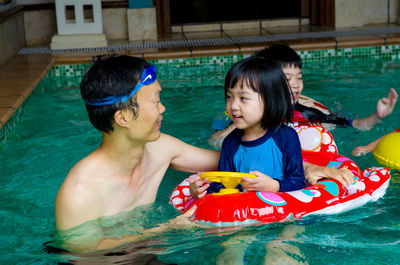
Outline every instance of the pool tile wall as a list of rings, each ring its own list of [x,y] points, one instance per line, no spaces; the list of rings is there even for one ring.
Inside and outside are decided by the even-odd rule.
[[[303,51],[299,51],[298,53],[305,64],[308,63],[316,62],[334,58],[363,58],[367,59],[369,58],[378,59],[380,58],[385,60],[392,59],[400,59],[400,45],[389,45],[387,46],[366,47],[354,48],[330,49],[323,50]]]
[[[305,51],[297,51],[304,64],[333,59],[344,58],[377,59],[391,60],[400,59],[400,45],[385,45],[385,46],[349,48],[317,50]],[[171,59],[149,60],[150,63],[157,65],[180,67],[189,67],[199,65],[231,65],[251,55],[246,55],[238,54],[240,55],[220,56],[198,57]],[[91,64],[76,64],[74,65],[54,65],[49,74],[58,77],[65,77],[82,76]]]
[[[302,59],[305,65],[315,62],[330,60],[337,60],[355,58],[363,60],[373,59],[392,60],[400,60],[400,44],[395,43],[390,45],[363,47],[344,48],[312,50],[300,50],[298,53]],[[42,77],[47,73],[42,82],[48,79],[56,80],[56,82],[71,82],[72,79],[80,80],[91,64],[73,64],[53,65],[54,57],[50,56],[17,56],[13,61],[2,68],[1,74],[8,76],[8,71],[13,71],[17,64],[22,65],[27,69],[23,71],[38,71],[38,61],[43,64],[39,65],[46,68]],[[248,54],[236,54],[234,55],[219,56],[197,57],[166,59],[148,60],[151,63],[157,66],[170,67],[191,67],[200,65],[219,66],[228,67],[246,57],[251,56]],[[9,106],[10,102],[5,105],[0,103],[0,129],[5,125],[9,125],[13,122],[7,120],[16,113],[20,113],[20,108]],[[15,94],[15,88],[12,89],[8,87],[8,90],[2,90],[2,92],[7,93],[10,91]],[[36,86],[36,83],[29,87],[29,93],[23,97],[28,97],[30,92]],[[10,103],[20,105],[19,99]],[[0,95],[0,99],[5,99],[5,95]],[[24,73],[17,70],[19,76]],[[0,82],[0,87],[6,85]],[[32,64],[27,64],[30,60],[32,60]],[[52,70],[47,72],[48,67]],[[90,60],[90,56],[86,59]],[[46,62],[41,62],[43,60]]]

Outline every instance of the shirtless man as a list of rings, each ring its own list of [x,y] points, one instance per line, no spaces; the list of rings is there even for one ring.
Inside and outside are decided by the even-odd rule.
[[[56,227],[60,240],[59,247],[72,252],[84,252],[111,248],[135,240],[141,236],[125,235],[120,238],[103,236],[104,232],[99,219],[106,216],[112,216],[121,212],[128,212],[139,206],[154,203],[159,186],[168,167],[187,172],[193,172],[217,170],[220,151],[202,149],[186,144],[175,138],[160,132],[162,117],[165,108],[160,101],[161,88],[156,79],[156,69],[140,58],[120,56],[96,61],[83,78],[81,85],[81,95],[86,104],[90,120],[94,127],[102,132],[102,141],[99,147],[72,168],[60,188],[55,201],[55,215]],[[306,177],[311,181],[324,177],[334,177],[351,183],[352,173],[315,166],[305,167]],[[90,229],[82,229],[84,233],[76,237],[67,232],[90,222]]]
[[[218,169],[219,151],[202,149],[189,145],[175,138],[160,132],[161,123],[165,109],[160,100],[161,87],[156,79],[155,68],[141,59],[127,56],[120,56],[97,61],[84,76],[81,85],[81,93],[86,105],[90,120],[94,127],[102,132],[102,141],[99,147],[86,157],[77,163],[70,171],[58,192],[55,204],[55,215],[56,227],[57,231],[65,231],[91,220],[95,220],[104,216],[109,216],[125,211],[130,211],[138,206],[154,202],[160,184],[168,167],[187,172],[195,172]],[[132,240],[134,236],[126,236],[121,239],[101,237],[103,232],[100,223],[94,236],[65,240],[60,247],[73,252],[82,252],[110,248]]]

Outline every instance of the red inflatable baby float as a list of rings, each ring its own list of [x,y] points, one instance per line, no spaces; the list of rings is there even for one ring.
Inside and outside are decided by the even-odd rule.
[[[324,179],[315,184],[298,191],[272,193],[268,192],[246,192],[222,195],[214,194],[208,194],[201,199],[195,199],[190,196],[188,179],[184,180],[171,194],[170,201],[175,208],[183,213],[193,206],[197,206],[193,216],[193,220],[202,224],[222,227],[266,223],[290,220],[313,214],[334,214],[350,210],[361,206],[370,201],[375,201],[383,196],[390,181],[390,171],[385,168],[370,168],[361,172],[357,165],[350,159],[338,154],[336,145],[331,134],[322,127],[302,125],[295,128],[299,136],[303,151],[303,161],[323,166],[339,168],[346,168],[352,171],[358,181],[345,189],[338,181],[330,179]]]

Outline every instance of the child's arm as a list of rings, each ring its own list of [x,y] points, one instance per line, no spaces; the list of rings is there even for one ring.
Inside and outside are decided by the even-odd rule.
[[[272,192],[278,192],[280,189],[280,182],[258,171],[251,171],[248,173],[253,174],[254,174],[258,177],[254,178],[243,177],[241,183],[244,189],[248,191]]]
[[[301,147],[300,143],[299,138],[295,130],[291,128],[288,128],[282,136],[284,144],[282,148],[283,170],[283,179],[279,180],[280,184],[280,191],[289,191],[298,190],[304,188],[306,183],[304,172],[302,157]]]
[[[354,128],[356,128],[362,130],[369,130],[372,128],[379,122],[384,118],[391,114],[394,108],[398,98],[398,95],[396,91],[392,88],[391,88],[386,98],[381,98],[378,102],[376,108],[376,112],[369,116],[361,119],[358,119],[354,120],[352,124]]]
[[[376,147],[377,145],[383,137],[387,135],[386,133],[385,135],[379,138],[365,146],[358,146],[353,149],[352,154],[352,155],[357,156],[362,156],[368,153],[373,151]],[[395,132],[400,132],[400,128],[389,133],[389,134]]]
[[[372,142],[367,145],[363,146],[356,146],[352,151],[352,155],[357,156],[362,156],[368,153],[373,151],[379,142],[383,137],[383,136],[379,138]]]
[[[199,174],[196,175],[196,176],[190,179],[189,180],[189,185],[190,195],[194,198],[200,199],[200,198],[204,197],[207,193],[207,188],[211,185],[206,181],[208,180],[201,180]]]

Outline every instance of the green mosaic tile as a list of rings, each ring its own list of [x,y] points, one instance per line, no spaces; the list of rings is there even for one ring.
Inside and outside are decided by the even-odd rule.
[[[58,77],[70,77],[83,76],[85,72],[90,66],[90,64],[79,64],[77,65],[59,65],[53,66],[50,72],[50,75]]]
[[[400,59],[400,44],[388,45],[372,47],[345,48],[337,49],[314,50],[308,51],[297,51],[304,64],[313,63],[328,60],[346,59],[350,58],[371,59],[395,60]],[[228,67],[241,60],[252,55],[248,55],[236,54],[238,55],[224,56],[196,57],[188,58],[169,59],[149,60],[149,63],[159,66],[174,67],[190,67],[202,65],[217,66],[223,66]],[[81,64],[79,65],[60,65],[54,66],[50,72],[50,75],[58,77],[82,77],[85,72],[91,64]]]

